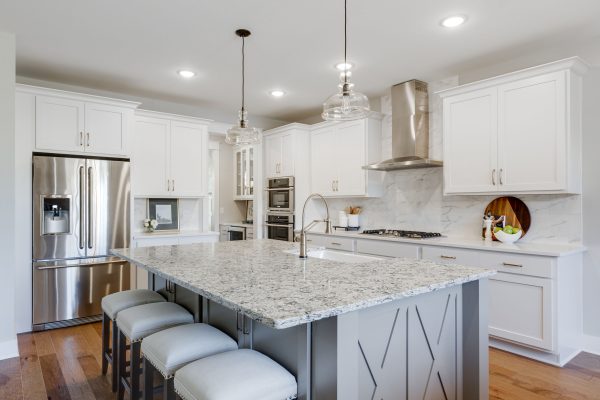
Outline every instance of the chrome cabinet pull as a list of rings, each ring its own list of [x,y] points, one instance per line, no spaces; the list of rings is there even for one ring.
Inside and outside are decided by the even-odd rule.
[[[172,191],[175,191],[175,181],[173,178],[172,183]]]
[[[334,182],[336,182],[332,180],[331,185],[332,192],[333,191],[335,191],[335,186]]]
[[[168,182],[167,187],[167,191],[171,191],[171,180],[169,179],[166,181]]]
[[[499,171],[499,181],[500,185],[503,185],[503,171],[502,167]]]
[[[343,244],[336,242],[331,242],[330,244],[333,245],[340,246]]]
[[[336,180],[335,182],[336,192],[340,191],[339,190],[339,180]]]
[[[522,268],[524,266],[521,264],[517,264],[513,263],[503,262],[503,266],[512,267]]]
[[[90,135],[88,131],[86,134],[87,144],[86,142],[86,147],[89,147],[90,145]]]
[[[84,132],[80,131],[80,138],[79,145],[82,146],[84,145],[83,140],[83,133]]]
[[[492,172],[492,183],[495,187],[496,183],[495,177],[496,173],[496,169],[493,169]]]
[[[441,255],[439,256],[443,259],[450,259],[455,260],[456,258],[456,256],[451,256]]]

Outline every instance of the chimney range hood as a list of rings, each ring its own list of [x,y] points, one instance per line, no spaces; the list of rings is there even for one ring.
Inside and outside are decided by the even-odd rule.
[[[364,166],[363,169],[385,171],[407,169],[439,167],[443,165],[442,161],[429,159],[429,107],[427,83],[416,80],[411,80],[393,86],[391,91],[392,109],[392,158],[375,164]]]

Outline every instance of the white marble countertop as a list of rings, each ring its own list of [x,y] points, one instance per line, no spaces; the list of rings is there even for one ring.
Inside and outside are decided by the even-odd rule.
[[[159,231],[152,232],[133,232],[133,239],[147,238],[166,237],[182,237],[205,236],[219,236],[220,233],[215,231],[169,231],[165,232]]]
[[[304,260],[283,251],[297,248],[293,243],[265,239],[248,241],[235,241],[173,246],[161,246],[111,250],[112,253],[175,283],[182,286],[268,326],[281,329],[404,298],[488,277],[494,274],[493,270],[455,265],[442,265],[429,261],[409,259],[384,259],[363,263],[345,263],[313,258]]]
[[[253,226],[255,225],[242,222],[220,222],[220,225],[225,226],[236,226],[240,227],[253,228]]]
[[[374,235],[367,235],[356,232],[337,231],[331,234],[315,231],[311,231],[307,234],[338,236],[341,237],[348,237],[360,239],[379,240],[403,243],[409,243],[424,246],[439,246],[478,250],[505,252],[545,256],[560,257],[581,253],[587,250],[581,245],[564,244],[556,243],[537,243],[519,242],[512,244],[507,244],[495,241],[490,243],[478,238],[445,237],[422,239],[398,238],[393,238]]]

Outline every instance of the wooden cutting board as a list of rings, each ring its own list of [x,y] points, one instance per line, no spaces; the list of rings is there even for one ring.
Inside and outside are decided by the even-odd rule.
[[[525,236],[531,225],[531,218],[529,210],[525,203],[521,200],[515,197],[507,196],[503,196],[495,199],[489,203],[484,212],[484,216],[490,212],[497,218],[503,215],[506,216],[506,221],[505,225],[509,225],[520,228],[523,232],[522,237]],[[485,227],[482,230],[482,236],[485,237]],[[494,235],[492,240],[497,240]]]

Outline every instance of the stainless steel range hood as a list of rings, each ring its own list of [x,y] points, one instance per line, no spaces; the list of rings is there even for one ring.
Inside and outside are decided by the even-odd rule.
[[[384,171],[421,168],[439,167],[443,165],[442,161],[429,159],[429,105],[427,83],[416,80],[411,80],[393,86],[391,91],[392,109],[392,158],[375,164],[364,166],[363,169]]]

